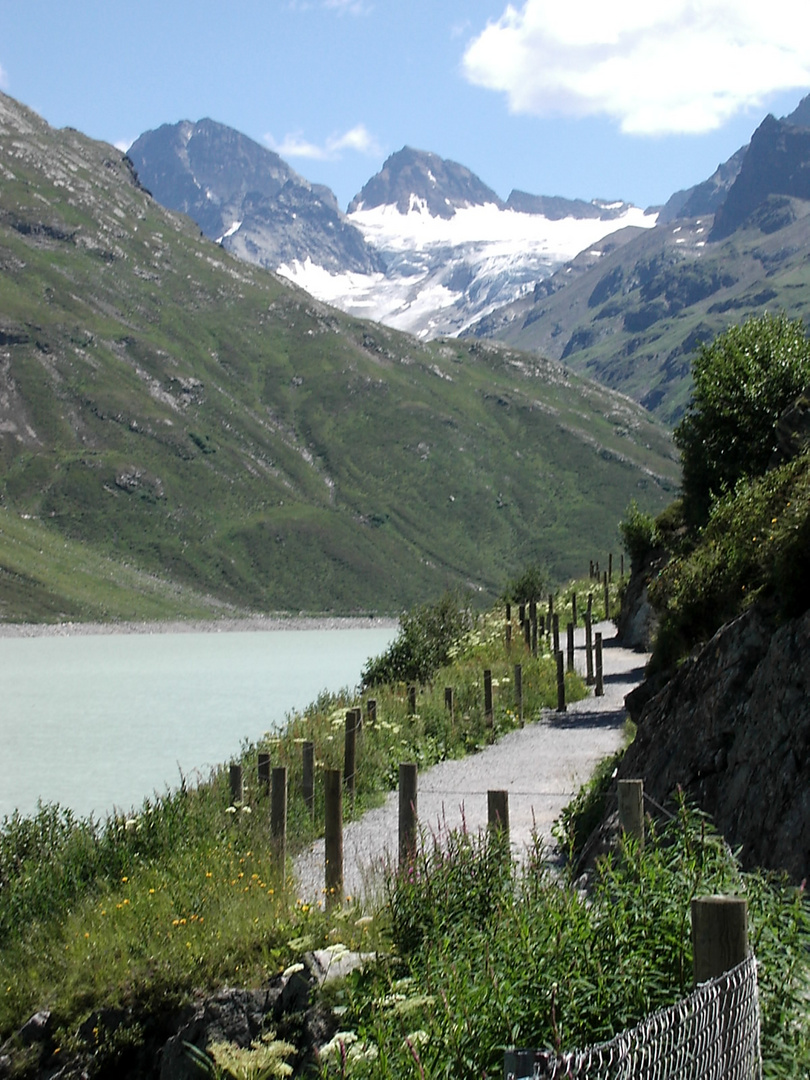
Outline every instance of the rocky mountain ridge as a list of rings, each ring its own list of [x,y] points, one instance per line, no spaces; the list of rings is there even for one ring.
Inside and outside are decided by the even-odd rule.
[[[146,602],[153,618],[171,615],[173,598],[192,594],[196,616],[251,611],[390,612],[439,594],[450,584],[469,585],[485,597],[498,587],[503,568],[526,561],[538,547],[560,577],[586,562],[593,533],[611,531],[632,493],[660,510],[677,484],[678,469],[669,434],[639,407],[545,361],[485,343],[444,341],[426,344],[368,321],[348,317],[206,239],[188,217],[161,207],[137,181],[122,152],[68,129],[57,131],[16,101],[0,94],[0,582],[0,620],[143,619]]]
[[[306,182],[272,153],[230,128],[209,120],[165,125],[140,137],[128,151],[143,183],[166,207],[190,214],[208,236],[239,257],[281,273],[324,302],[428,339],[460,332],[485,313],[512,300],[589,244],[627,223],[650,227],[656,218],[624,202],[570,200],[513,191],[505,202],[465,166],[407,146],[390,156],[342,214],[331,192]]]

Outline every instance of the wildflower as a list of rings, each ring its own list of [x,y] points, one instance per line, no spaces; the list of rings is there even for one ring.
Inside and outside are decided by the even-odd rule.
[[[241,812],[244,813],[251,814],[252,812],[251,808],[248,806],[242,806],[241,808]]]
[[[236,812],[236,807],[232,805],[228,807],[227,807],[225,812],[229,814],[235,814]]]

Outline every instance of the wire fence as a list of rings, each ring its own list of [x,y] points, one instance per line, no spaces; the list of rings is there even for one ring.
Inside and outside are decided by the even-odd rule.
[[[689,997],[648,1017],[634,1028],[626,1030],[609,1041],[583,1050],[560,1054],[542,1051],[506,1051],[504,1067],[504,1080],[569,1080],[721,1080],[761,1080],[760,1019],[755,958],[751,954],[745,961],[718,978],[699,985]]]

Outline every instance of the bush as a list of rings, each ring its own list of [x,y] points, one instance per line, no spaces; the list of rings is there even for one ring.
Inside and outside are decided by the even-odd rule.
[[[729,329],[710,344],[701,344],[692,365],[694,395],[685,415],[673,434],[682,455],[684,503],[688,519],[697,526],[706,522],[712,502],[724,493],[732,490],[739,479],[764,474],[777,450],[776,425],[781,413],[810,385],[810,347],[801,320],[790,320],[783,314],[776,316],[766,314]]]
[[[452,650],[472,628],[473,620],[469,604],[458,590],[449,590],[436,604],[423,604],[412,609],[401,617],[398,637],[384,653],[368,662],[362,673],[362,685],[366,688],[387,683],[412,682],[423,684],[429,681],[435,672],[448,663]]]
[[[541,601],[549,592],[548,575],[544,567],[537,562],[529,565],[517,576],[509,581],[505,587],[502,598],[506,601],[520,604]]]
[[[641,571],[647,556],[658,546],[659,538],[655,520],[653,516],[640,510],[635,500],[632,500],[627,509],[625,518],[619,523],[619,528],[623,546],[630,559],[632,571]]]

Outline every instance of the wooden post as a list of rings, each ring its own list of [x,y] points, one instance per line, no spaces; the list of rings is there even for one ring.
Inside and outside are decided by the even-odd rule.
[[[595,696],[604,696],[603,664],[602,643],[602,636],[601,632],[596,632],[595,637],[596,668],[595,683]]]
[[[275,856],[279,862],[283,878],[286,859],[287,805],[287,769],[283,766],[273,767],[272,774],[271,805],[271,834]]]
[[[492,686],[492,673],[490,669],[485,669],[483,674],[484,686],[484,707],[486,726],[492,728],[494,721],[493,701]]]
[[[416,712],[416,705],[417,687],[414,685],[409,685],[408,690],[408,714],[413,716]]]
[[[531,631],[532,623],[528,619],[523,622],[524,642],[527,649],[531,649]]]
[[[243,787],[242,768],[240,763],[235,763],[230,765],[229,773],[231,805],[237,805],[242,803],[243,799]]]
[[[522,678],[522,664],[515,664],[514,669],[515,705],[518,712],[520,726],[524,727],[524,708]]]
[[[552,617],[552,638],[553,646],[552,650],[555,655],[560,651],[559,615],[559,614],[555,612]]]
[[[720,976],[746,959],[749,953],[747,928],[748,924],[747,902],[745,898],[729,896],[694,897],[691,903],[692,925],[693,965],[695,983],[702,983]]]
[[[509,830],[508,790],[489,790],[487,794],[488,816],[488,827],[491,832],[499,831],[508,842]]]
[[[377,703],[376,699],[367,699],[367,722],[371,728],[376,724],[377,716]]]
[[[522,628],[526,620],[526,606],[524,602],[519,605],[519,621]]]
[[[565,696],[564,667],[564,659],[562,651],[557,651],[556,655],[557,673],[557,712],[567,712]]]
[[[325,770],[324,777],[325,807],[325,891],[327,909],[343,903],[343,838],[341,770]]]
[[[531,621],[531,651],[533,656],[537,658],[538,652],[538,621],[536,618]]]
[[[587,613],[588,617],[592,620],[593,594],[589,592],[587,600]]]
[[[454,722],[454,691],[452,687],[445,687],[444,694],[444,700],[445,708],[449,711],[451,726]]]
[[[362,732],[363,718],[362,707],[355,707],[354,711],[355,713],[355,727],[358,737]]]
[[[594,564],[592,560],[591,559],[589,566],[589,579],[593,580],[594,574]]]
[[[643,800],[643,780],[638,779],[618,780],[618,807],[620,828],[628,835],[635,838],[638,842],[640,847],[643,847],[645,838]]]
[[[270,785],[270,754],[266,752],[258,752],[258,783],[261,788],[268,792]]]
[[[314,743],[311,741],[305,741],[302,747],[302,772],[303,776],[302,785],[302,793],[307,810],[311,816],[314,814]]]
[[[528,616],[531,623],[536,623],[538,618],[537,603],[536,599],[532,599],[529,604]]]
[[[510,621],[505,624],[505,637],[507,648],[511,648],[512,638],[512,626]]]
[[[590,612],[587,612],[585,618],[586,663],[586,685],[593,685],[594,681],[594,666],[591,617]]]
[[[552,623],[554,611],[554,599],[553,594],[549,593],[548,596],[548,613],[547,624],[548,632],[551,632]]]
[[[608,579],[609,583],[612,583],[613,571],[613,554],[611,553],[609,554],[608,569]]]
[[[609,595],[608,574],[605,570],[604,577],[604,596],[605,618],[607,621],[610,617],[610,604]]]
[[[577,615],[577,601],[576,592],[573,592],[571,597],[572,607],[572,621],[575,628],[578,622]]]
[[[505,619],[508,624],[511,624],[511,617],[512,619],[511,610],[511,603],[507,601],[506,606]]]
[[[398,842],[399,858],[400,864],[406,863],[414,857],[416,852],[417,830],[417,765],[412,763],[399,763],[399,799]]]
[[[356,754],[356,738],[357,734],[356,721],[356,713],[354,709],[346,711],[345,726],[344,757],[344,783],[349,796],[353,801],[355,792]]]
[[[575,669],[575,647],[574,624],[572,621],[567,624],[567,670],[572,673]]]

